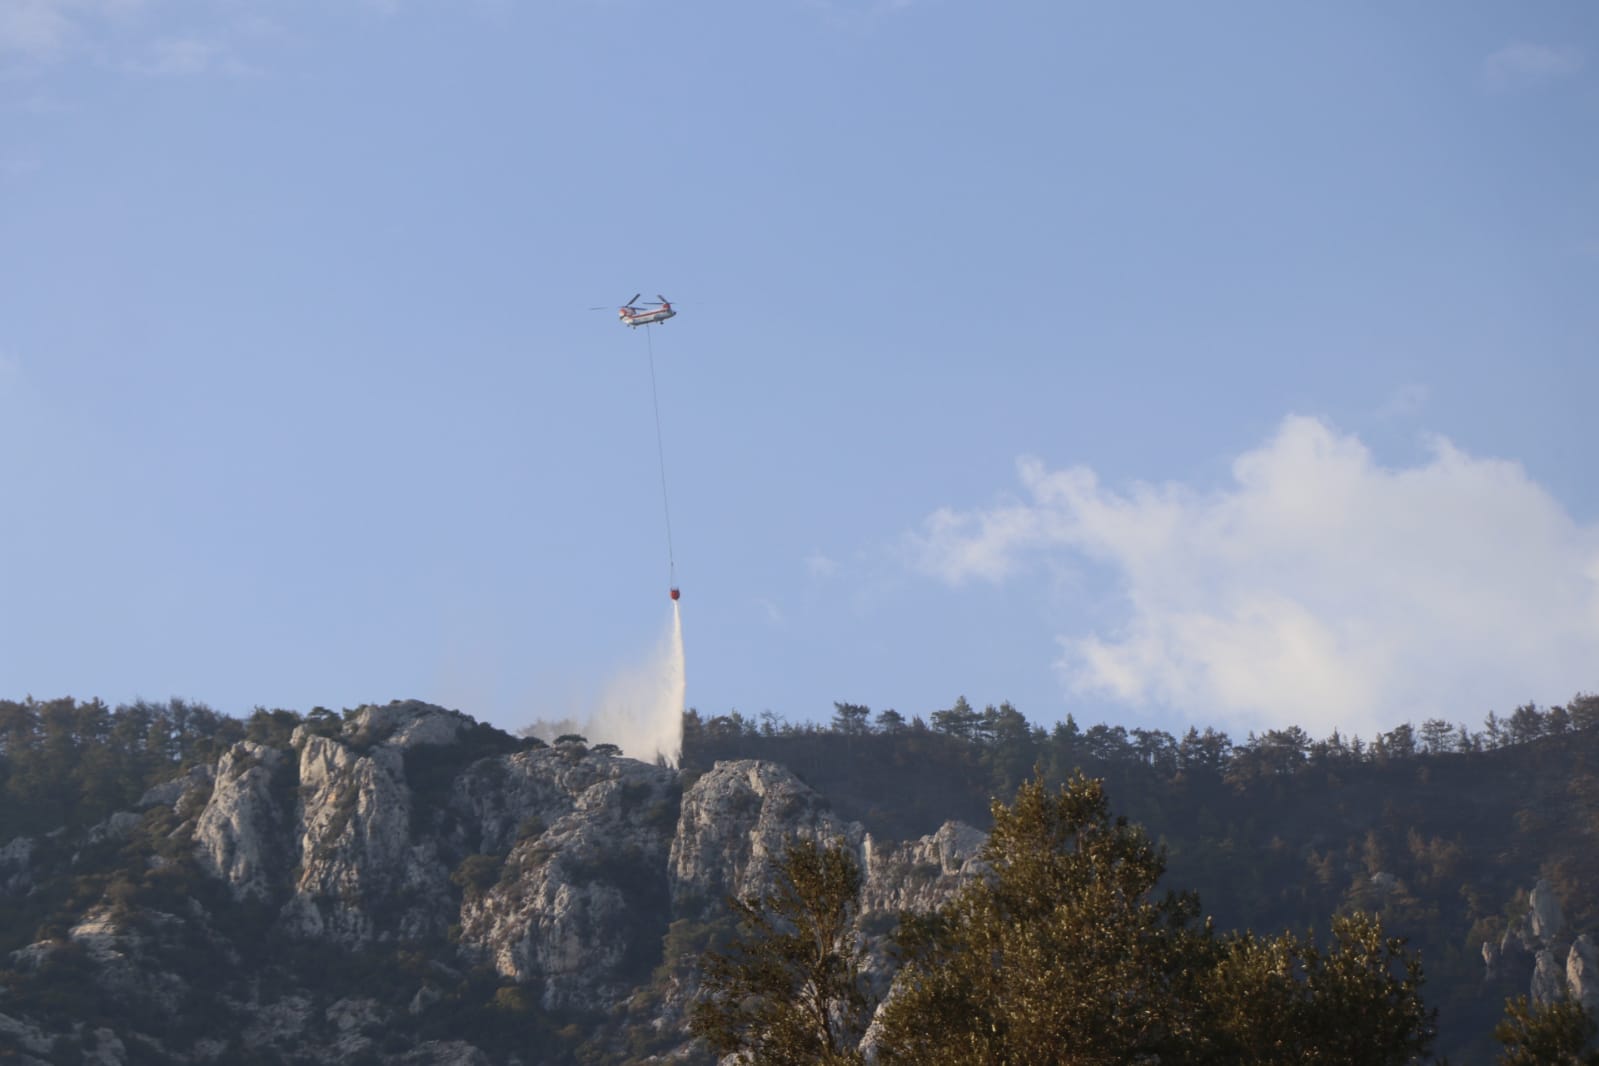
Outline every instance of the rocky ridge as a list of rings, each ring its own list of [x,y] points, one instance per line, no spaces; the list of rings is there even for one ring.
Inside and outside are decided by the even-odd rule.
[[[52,934],[14,953],[5,965],[23,981],[48,982],[65,969],[87,976],[107,1025],[19,1010],[0,992],[0,1053],[11,1048],[23,1063],[56,1061],[63,1046],[82,1051],[86,1061],[482,1063],[547,1061],[540,1041],[584,1042],[602,1061],[699,1060],[683,1024],[698,984],[692,957],[725,914],[725,897],[758,895],[770,888],[771,862],[790,838],[845,842],[863,868],[860,931],[881,985],[891,976],[882,936],[899,910],[935,907],[974,872],[983,834],[955,822],[918,841],[877,842],[780,765],[755,761],[724,762],[692,781],[674,771],[572,743],[531,747],[448,709],[398,702],[295,728],[286,745],[240,741],[215,762],[147,792],[139,807],[90,830],[76,852],[24,838],[0,845],[0,900],[25,897],[47,880],[81,875],[96,859],[117,853],[140,885],[169,874],[183,889],[160,897],[112,879]],[[357,968],[381,959],[383,994],[351,991],[304,967]],[[470,1006],[525,1036],[475,1042],[449,1023]],[[653,973],[664,991],[640,998]]]

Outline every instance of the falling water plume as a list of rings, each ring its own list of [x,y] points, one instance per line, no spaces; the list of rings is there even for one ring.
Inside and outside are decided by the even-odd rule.
[[[678,763],[682,745],[682,716],[685,708],[686,680],[680,604],[673,600],[670,626],[653,653],[636,665],[624,669],[605,684],[595,709],[578,731],[594,743],[610,742],[619,745],[625,755],[648,761],[663,760],[674,768]]]

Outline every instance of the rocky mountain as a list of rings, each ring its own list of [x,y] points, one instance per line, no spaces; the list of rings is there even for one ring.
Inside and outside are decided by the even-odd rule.
[[[876,840],[778,764],[749,760],[724,762],[696,777],[570,742],[549,747],[508,737],[458,713],[412,701],[298,725],[284,744],[237,741],[214,762],[148,791],[137,805],[83,831],[18,838],[0,846],[0,904],[43,907],[36,939],[10,952],[0,984],[0,1056],[23,1063],[274,1062],[490,1063],[703,1061],[685,1034],[686,1010],[697,989],[695,956],[729,930],[724,900],[768,889],[771,861],[789,838],[843,841],[856,851],[864,874],[861,927],[884,985],[891,971],[882,942],[899,909],[934,907],[971,873],[983,834],[954,822],[925,838],[903,843]]]
[[[1051,758],[1050,775],[1076,764],[1111,781],[1111,799],[1170,846],[1169,887],[1197,887],[1220,927],[1305,928],[1342,909],[1373,910],[1421,951],[1444,1032],[1438,1049],[1458,1065],[1492,1061],[1489,1032],[1508,995],[1571,996],[1599,1015],[1595,898],[1599,730],[1573,731],[1495,750],[1305,760],[1285,768],[1254,765],[1255,747],[1220,771],[1197,754],[1186,764],[1079,751],[1099,730],[981,743],[924,729],[744,733],[707,722],[682,771],[623,758],[612,746],[515,738],[454,711],[410,701],[334,713],[259,712],[246,724],[187,707],[0,704],[0,803],[0,920],[0,1061],[24,1063],[708,1063],[685,1029],[704,950],[725,944],[734,929],[725,900],[768,890],[772,861],[792,838],[844,843],[864,871],[857,926],[877,993],[887,993],[895,969],[886,943],[900,912],[933,909],[979,871],[981,825],[939,820],[940,807],[980,823],[981,799]]]

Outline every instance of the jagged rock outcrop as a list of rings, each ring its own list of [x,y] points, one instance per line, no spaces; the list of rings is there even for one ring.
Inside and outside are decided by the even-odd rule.
[[[948,822],[934,834],[896,846],[879,844],[868,834],[863,845],[863,876],[862,909],[864,913],[896,914],[902,911],[927,912],[947,901],[965,880],[981,871],[979,854],[988,837],[980,831],[959,822]]]
[[[1482,943],[1481,951],[1485,971],[1484,980],[1490,982],[1499,978],[1501,970],[1501,956],[1499,944],[1491,940],[1487,940]]]
[[[1568,943],[1563,906],[1550,881],[1541,878],[1528,895],[1527,910],[1508,926],[1498,942],[1485,941],[1482,946],[1486,982],[1500,982],[1507,992],[1523,987],[1534,1003],[1547,1004],[1569,996],[1580,1003],[1594,1016],[1599,1019],[1599,964],[1592,937],[1585,933]]]
[[[1556,961],[1555,954],[1551,949],[1545,948],[1538,951],[1535,960],[1530,989],[1530,997],[1535,1004],[1545,1005],[1564,998],[1566,988],[1564,968]]]
[[[405,783],[403,749],[384,741],[364,753],[340,739],[318,736],[300,736],[299,796],[294,825],[294,850],[300,872],[281,914],[285,932],[301,939],[324,938],[352,947],[380,936],[418,937],[445,917],[451,891],[431,843],[413,844],[410,837],[411,795]]]
[[[469,886],[461,910],[461,947],[489,960],[497,973],[523,984],[537,984],[542,1005],[553,1008],[624,999],[642,963],[656,953],[665,928],[668,893],[666,861],[678,813],[676,774],[672,770],[604,755],[576,755],[567,749],[523,752],[484,765],[457,792],[467,811],[485,819],[475,828],[488,856],[506,845],[510,849],[491,885]],[[521,813],[518,839],[509,842],[507,811]],[[482,784],[485,772],[497,781],[498,799]],[[525,805],[516,807],[503,796],[519,797]]]
[[[1574,941],[1568,955],[1566,967],[1567,988],[1571,997],[1582,1005],[1592,1017],[1599,1021],[1599,949],[1590,935],[1584,934]]]
[[[89,1061],[225,1062],[247,1048],[294,1061],[448,1064],[516,1063],[516,1054],[451,1039],[397,1044],[392,1032],[471,1010],[552,1012],[649,1030],[663,1055],[685,1055],[687,1008],[699,988],[693,953],[664,958],[670,930],[725,928],[726,898],[763,895],[773,888],[773,866],[790,840],[842,841],[856,853],[863,874],[857,931],[876,991],[886,991],[894,975],[884,936],[899,911],[935,908],[979,871],[983,834],[958,822],[906,844],[870,838],[782,765],[757,761],[722,762],[687,784],[677,771],[573,744],[534,747],[441,708],[409,702],[307,718],[284,743],[237,742],[215,760],[145,792],[136,807],[69,836],[13,840],[0,849],[0,889],[27,892],[45,852],[56,879],[75,877],[74,863],[125,851],[140,838],[155,850],[117,875],[115,892],[88,902],[54,933],[11,953],[4,965],[38,979],[80,965],[92,976],[75,991],[141,1020],[127,1031],[78,1027],[65,1034]],[[405,971],[382,976],[382,995],[249,961],[311,957],[400,960]],[[59,1032],[10,1011],[0,1014],[0,1051],[20,1058],[52,1055]],[[663,962],[674,974],[652,1001],[636,998]],[[197,954],[205,960],[199,981],[185,967]]]
[[[1527,920],[1527,929],[1533,939],[1546,947],[1554,944],[1563,932],[1564,920],[1561,905],[1553,887],[1547,879],[1540,879],[1530,893]]]
[[[285,752],[244,740],[225,753],[214,768],[212,793],[194,828],[196,855],[203,867],[226,883],[236,900],[265,899],[272,894],[274,882],[285,866],[285,856],[279,839],[285,816],[273,791],[274,775],[286,757]],[[178,789],[174,802],[184,793]]]
[[[685,792],[676,835],[672,842],[669,862],[674,912],[694,914],[717,908],[726,897],[745,898],[771,889],[770,864],[782,855],[785,843],[792,838],[828,842],[841,837],[852,847],[859,848],[865,833],[857,823],[846,823],[831,812],[820,797],[783,766],[751,759],[717,763]]]

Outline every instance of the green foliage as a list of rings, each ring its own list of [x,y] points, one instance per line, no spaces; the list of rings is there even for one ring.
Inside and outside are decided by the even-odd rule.
[[[301,717],[291,710],[277,709],[269,710],[258,706],[246,722],[246,738],[265,747],[288,748],[294,729],[301,724]]]
[[[702,996],[692,1007],[690,1029],[719,1055],[743,1052],[755,1066],[801,1066],[860,1062],[855,1050],[872,1015],[860,972],[862,960],[851,930],[860,884],[860,871],[842,840],[824,848],[811,841],[792,841],[775,867],[776,886],[769,896],[729,901],[740,921],[740,934],[726,952],[714,951],[704,956]]]
[[[1596,1031],[1595,1022],[1578,1003],[1566,998],[1546,1005],[1533,1005],[1525,995],[1506,1001],[1504,1017],[1494,1030],[1493,1036],[1504,1046],[1498,1061],[1505,1066],[1599,1066],[1599,1051],[1591,1047]]]
[[[1332,944],[1325,952],[1311,940],[1302,941],[1289,934],[1266,938],[1246,934],[1227,937],[1220,957],[1200,984],[1206,1015],[1207,1043],[1228,1061],[1260,1064],[1339,1063],[1352,1065],[1419,1062],[1433,1039],[1433,1016],[1420,999],[1422,976],[1420,960],[1397,939],[1386,937],[1375,916],[1355,914],[1332,919]]]
[[[96,699],[81,703],[70,698],[41,702],[30,699],[21,702],[0,700],[0,844],[21,835],[38,836],[61,827],[76,829],[98,822],[114,811],[132,807],[145,790],[200,762],[209,762],[244,735],[241,724],[202,705],[174,699],[163,705],[138,701],[112,710]]]
[[[1002,707],[952,707],[969,736],[939,731],[907,712],[865,734],[844,734],[821,724],[685,713],[683,756],[685,784],[719,760],[757,757],[785,764],[822,795],[842,818],[859,821],[879,839],[906,839],[933,832],[948,818],[987,828],[990,796],[1009,796],[1030,767],[1041,766],[1048,784],[1065,783],[1077,769],[1102,780],[1130,817],[1166,846],[1170,878],[1201,895],[1219,928],[1326,929],[1330,914],[1369,911],[1427,961],[1428,999],[1439,1011],[1438,1053],[1458,1064],[1487,1062],[1498,1050],[1489,1033],[1507,995],[1526,988],[1521,971],[1484,983],[1481,947],[1504,931],[1507,901],[1543,876],[1556,885],[1572,930],[1599,930],[1599,847],[1599,696],[1578,694],[1564,705],[1523,713],[1516,740],[1505,717],[1491,716],[1477,729],[1458,722],[1448,734],[1438,718],[1370,742],[1336,733],[1319,740],[1292,725],[1236,741],[1215,728],[1195,727],[1180,735],[1106,725],[1081,726],[1070,716],[1047,732],[1020,724]]]
[[[469,898],[480,897],[498,882],[505,864],[505,857],[501,855],[479,853],[467,856],[450,876],[451,882],[461,888]]]
[[[1193,897],[1170,894],[1158,900],[1152,894],[1165,860],[1141,830],[1109,815],[1101,783],[1079,777],[1055,795],[1038,779],[1023,784],[1013,804],[994,803],[994,828],[982,855],[993,875],[972,881],[952,902],[928,918],[907,917],[899,938],[906,959],[896,994],[883,1011],[882,1058],[890,1062],[1056,1064],[1067,1047],[1080,1063],[1129,1062],[1141,1055],[1169,1055],[1187,1045],[1194,1029],[1197,992],[1191,983],[1209,949],[1207,938],[1193,929],[1199,907]]]
[[[1022,786],[1011,806],[995,802],[993,831],[983,853],[990,875],[971,881],[954,900],[928,917],[905,916],[899,939],[906,963],[882,1016],[882,1061],[924,1064],[1105,1064],[1133,1062],[1326,1063],[1371,1066],[1414,1062],[1431,1045],[1431,1016],[1420,1000],[1420,964],[1371,917],[1335,918],[1333,946],[1325,951],[1287,935],[1265,940],[1246,933],[1220,938],[1198,921],[1199,901],[1192,893],[1155,893],[1166,862],[1141,829],[1109,814],[1102,783],[1079,775],[1053,794],[1038,776]]]

